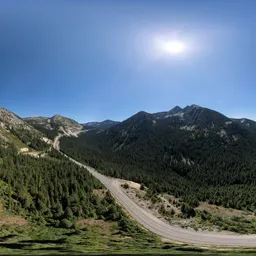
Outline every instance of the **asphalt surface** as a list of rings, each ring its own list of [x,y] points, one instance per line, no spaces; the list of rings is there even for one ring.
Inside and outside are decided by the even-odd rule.
[[[116,179],[105,176],[97,172],[92,168],[81,163],[67,156],[69,159],[81,167],[85,168],[107,188],[115,198],[136,221],[152,232],[162,237],[170,240],[175,241],[200,245],[228,246],[251,247],[256,247],[256,235],[227,235],[208,232],[196,231],[184,229],[180,227],[175,227],[165,223],[156,217],[139,206],[134,202],[122,191],[120,187],[120,183]],[[60,137],[56,140],[55,146],[59,147],[58,140]]]
[[[85,168],[95,177],[105,185],[117,200],[126,210],[133,218],[149,230],[156,234],[160,235],[160,236],[170,240],[188,243],[203,245],[231,246],[256,247],[256,235],[227,235],[212,233],[206,233],[198,231],[198,232],[177,227],[174,227],[162,221],[150,213],[146,211],[139,206],[134,202],[122,191],[120,187],[120,183],[115,179],[107,177],[97,172],[92,168],[88,166],[82,164],[70,158],[70,160],[81,166]]]

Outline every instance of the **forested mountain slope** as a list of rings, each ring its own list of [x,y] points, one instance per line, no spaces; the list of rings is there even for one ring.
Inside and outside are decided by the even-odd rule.
[[[28,156],[18,155],[16,149],[12,147],[5,149],[0,147],[0,157],[1,161],[0,174],[0,178],[1,182],[0,191],[1,198],[9,212],[20,215],[26,216],[31,219],[38,220],[42,223],[47,223],[54,226],[71,226],[78,217],[96,217],[114,220],[120,218],[120,214],[111,196],[107,194],[102,200],[93,193],[94,189],[102,188],[102,185],[95,179],[84,169],[79,167],[65,158],[56,151],[49,151],[48,157],[39,159]]]
[[[140,228],[128,218],[104,186],[86,170],[66,158],[45,142],[42,134],[13,113],[4,109],[0,109],[0,199],[0,218],[1,236],[0,251],[5,254],[14,253],[19,249],[19,253],[36,252],[48,253],[65,252],[95,252],[119,249],[120,244],[123,252],[135,246],[137,251],[145,249],[140,244],[146,244],[151,248],[161,249],[162,244],[157,237]],[[26,147],[34,152],[44,152],[40,156],[22,154],[22,147]],[[114,238],[117,244],[110,242]],[[67,126],[71,127],[69,120]],[[62,126],[64,120],[60,120]],[[76,132],[79,128],[71,131]]]
[[[140,112],[121,123],[101,133],[88,132],[77,138],[62,138],[61,143],[61,149],[78,160],[86,162],[107,174],[143,183],[156,192],[167,192],[183,199],[194,207],[198,201],[205,201],[229,207],[254,211],[256,207],[256,137],[255,122],[247,119],[238,120],[229,118],[215,111],[193,105],[183,109],[176,107],[170,111],[152,114]]]
[[[79,167],[51,148],[48,144],[44,142],[44,135],[15,114],[5,109],[0,108],[0,133],[1,137],[0,150],[0,190],[1,202],[10,213],[22,215],[28,218],[52,225],[56,226],[61,225],[71,225],[75,218],[82,217],[96,217],[107,219],[114,219],[121,215],[119,213],[112,198],[109,194],[102,200],[93,193],[94,189],[102,188],[102,185],[95,179],[84,169]],[[54,116],[49,124],[64,128],[69,131],[74,132],[82,128],[75,121],[58,116]],[[44,157],[37,158],[22,154],[20,154],[22,147],[27,147],[27,149],[42,150],[45,152]],[[44,124],[48,123],[47,120]]]
[[[120,123],[121,122],[109,120],[104,120],[106,121],[98,122],[90,122],[84,123],[82,124],[84,128],[84,129],[89,130],[95,129],[96,130],[105,130],[110,128]]]

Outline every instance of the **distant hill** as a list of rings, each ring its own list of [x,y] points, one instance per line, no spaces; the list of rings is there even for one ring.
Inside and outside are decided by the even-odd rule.
[[[152,114],[142,111],[122,122],[100,133],[86,133],[77,138],[64,138],[61,142],[61,148],[70,155],[90,164],[109,175],[136,181],[140,183],[144,183],[155,192],[167,192],[183,199],[193,205],[195,201],[199,200],[203,201],[207,200],[213,203],[240,209],[256,210],[256,122],[246,119],[232,119],[216,111],[195,105],[191,105],[184,108],[176,107],[171,110]]]
[[[45,134],[48,138],[53,139],[55,139],[53,138],[59,134],[57,133],[65,134],[69,136],[77,136],[77,132],[78,134],[83,128],[84,127],[75,121],[69,118],[64,117],[59,115],[54,115],[54,116],[50,118],[46,117],[32,117],[24,118],[24,120],[32,126],[40,131]]]
[[[110,128],[120,123],[121,122],[109,120],[104,120],[106,121],[98,122],[90,122],[84,123],[82,124],[84,128],[84,129],[89,130],[95,129],[100,130],[105,130]]]

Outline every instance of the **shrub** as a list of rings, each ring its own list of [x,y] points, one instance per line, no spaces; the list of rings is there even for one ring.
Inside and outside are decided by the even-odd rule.
[[[204,211],[200,213],[200,218],[204,221],[206,221],[208,218],[207,212],[205,211]]]
[[[72,224],[69,220],[65,219],[62,219],[60,222],[59,227],[63,228],[67,228],[66,229],[71,227],[72,225]]]
[[[164,215],[165,213],[166,215],[166,211],[165,208],[163,204],[162,203],[158,211],[159,213]]]
[[[194,208],[189,205],[185,203],[183,203],[181,207],[181,211],[186,217],[191,218],[189,217],[194,217],[196,214]]]
[[[125,189],[128,189],[129,187],[130,186],[126,183],[121,186]]]
[[[70,219],[74,218],[73,217],[73,212],[72,211],[68,206],[65,210],[64,214],[64,218],[69,220]]]

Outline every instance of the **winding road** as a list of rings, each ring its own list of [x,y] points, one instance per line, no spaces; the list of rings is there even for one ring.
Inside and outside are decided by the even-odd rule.
[[[95,169],[79,162],[67,156],[65,156],[75,163],[81,167],[85,168],[107,188],[115,198],[136,221],[152,232],[162,237],[170,240],[175,241],[200,245],[228,246],[256,247],[256,235],[229,235],[213,233],[210,232],[206,233],[198,231],[189,230],[179,227],[175,227],[165,223],[156,217],[139,206],[134,202],[122,191],[120,187],[120,183],[116,179],[105,176],[95,171]],[[61,134],[54,140],[54,147],[59,151],[59,139],[61,138]]]

